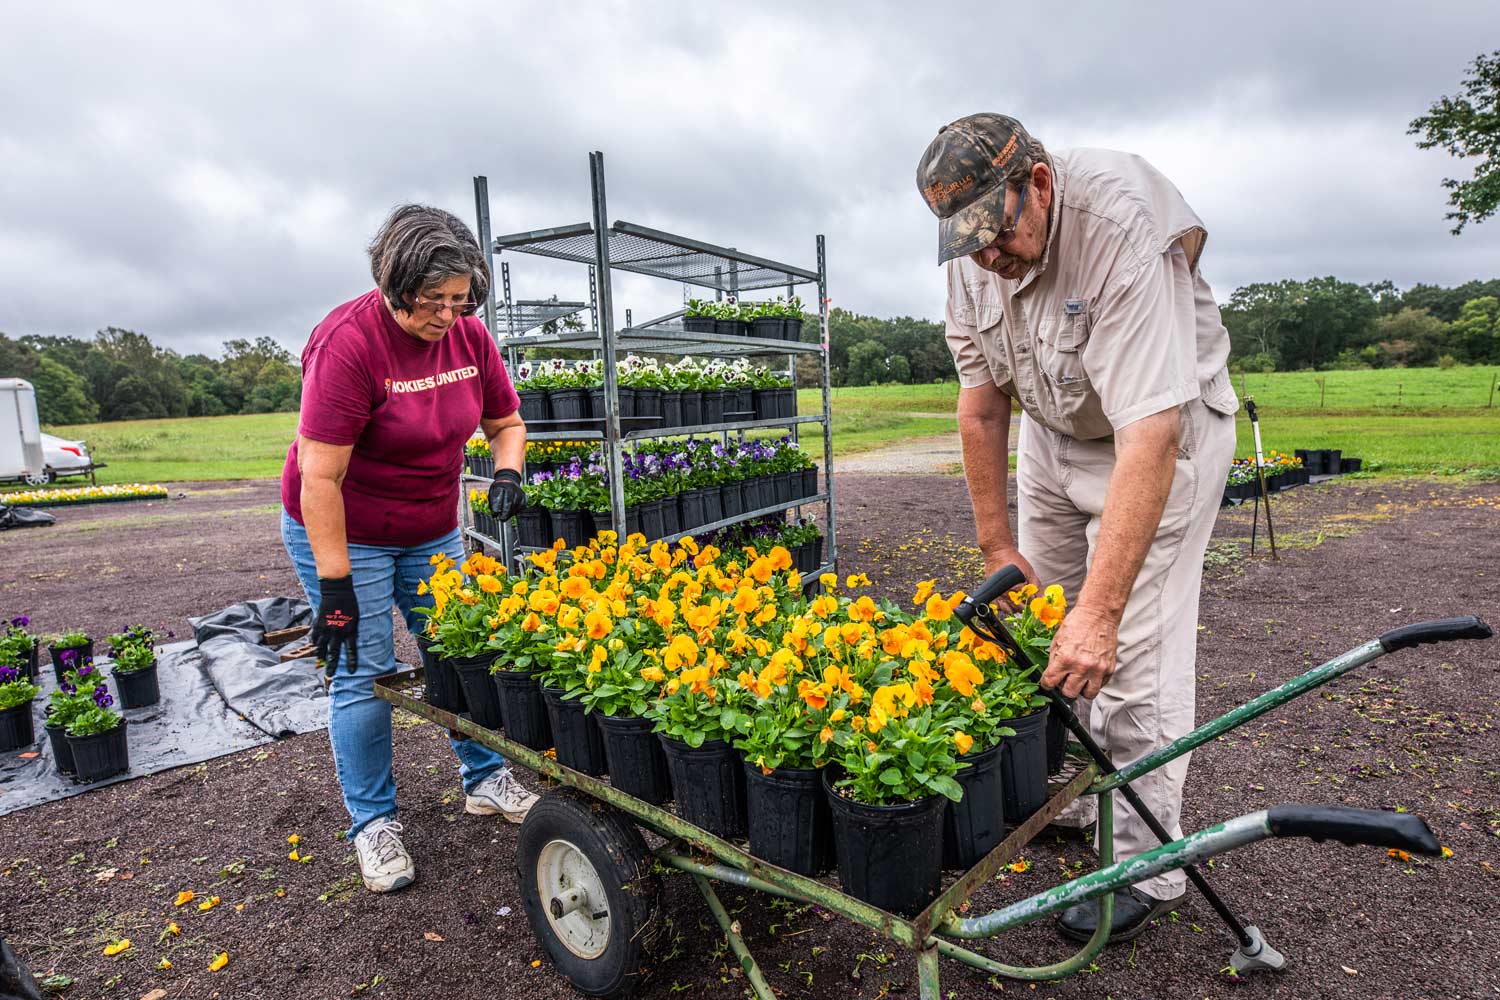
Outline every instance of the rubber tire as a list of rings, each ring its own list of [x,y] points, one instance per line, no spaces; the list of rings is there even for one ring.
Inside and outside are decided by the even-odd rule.
[[[580,992],[594,997],[619,998],[633,995],[645,977],[645,958],[662,924],[660,913],[661,880],[654,874],[652,857],[635,825],[620,812],[575,790],[560,788],[547,792],[533,805],[521,827],[516,848],[517,878],[524,909],[534,936],[559,972]],[[574,955],[552,930],[537,881],[537,864],[543,848],[554,839],[567,839],[585,855],[605,886],[610,917],[610,939],[603,954],[592,960]]]
[[[29,475],[24,477],[26,484],[34,486],[46,486],[52,484],[56,479],[55,471],[49,466],[44,468],[42,473],[35,475]]]

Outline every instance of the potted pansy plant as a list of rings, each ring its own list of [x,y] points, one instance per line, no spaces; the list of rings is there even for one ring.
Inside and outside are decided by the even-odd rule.
[[[160,698],[158,668],[153,631],[142,625],[135,625],[118,634],[107,637],[113,663],[112,673],[120,695],[120,708],[125,709],[141,708],[156,704]]]
[[[37,678],[40,643],[37,637],[28,631],[30,620],[26,615],[18,615],[10,619],[4,630],[0,632],[0,663],[9,661],[20,664],[21,672],[34,682]]]
[[[75,630],[51,637],[48,642],[48,650],[58,682],[62,683],[67,672],[92,662],[94,653],[94,643],[86,632]]]
[[[0,752],[8,752],[30,746],[36,739],[32,709],[32,702],[40,690],[25,674],[21,663],[0,657]]]
[[[105,685],[99,684],[91,690],[86,702],[81,703],[66,726],[66,735],[78,780],[86,783],[104,779],[129,770],[129,762],[126,720],[111,707],[115,702]]]

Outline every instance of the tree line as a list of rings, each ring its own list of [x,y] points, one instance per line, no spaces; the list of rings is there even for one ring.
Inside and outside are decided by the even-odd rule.
[[[29,335],[13,339],[0,332],[0,377],[22,377],[34,385],[40,420],[50,426],[106,421],[289,411],[299,408],[301,388],[300,366],[289,352],[269,337],[227,340],[219,359],[200,354],[181,355],[153,344],[145,334],[109,326],[90,339]]]

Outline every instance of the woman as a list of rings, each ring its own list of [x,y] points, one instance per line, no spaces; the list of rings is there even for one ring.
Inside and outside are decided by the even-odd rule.
[[[302,355],[303,389],[299,427],[282,472],[283,541],[315,614],[312,637],[330,678],[330,739],[364,883],[376,893],[400,889],[416,878],[412,861],[400,838],[392,769],[391,706],[373,695],[374,679],[395,670],[392,607],[399,608],[413,634],[420,630],[418,585],[429,573],[433,555],[464,559],[457,521],[463,444],[478,425],[490,443],[498,471],[489,496],[496,517],[509,518],[523,507],[520,479],[527,430],[518,413],[519,400],[488,330],[473,314],[488,293],[490,277],[481,249],[463,222],[445,210],[406,204],[392,212],[368,249],[376,288],[334,310],[315,328]],[[454,740],[469,814],[500,814],[514,824],[522,821],[536,797],[518,784],[499,755],[475,741]]]

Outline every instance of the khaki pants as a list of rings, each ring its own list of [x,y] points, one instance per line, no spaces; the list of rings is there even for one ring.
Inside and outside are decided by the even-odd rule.
[[[1092,735],[1119,768],[1188,733],[1194,727],[1196,639],[1202,564],[1235,448],[1234,420],[1195,401],[1182,407],[1182,438],[1170,494],[1155,538],[1133,587],[1120,627],[1117,670],[1084,713]],[[1018,461],[1018,547],[1034,568],[1042,585],[1061,584],[1071,606],[1077,599],[1098,538],[1109,480],[1116,464],[1113,440],[1081,441],[1057,433],[1023,416]],[[1173,838],[1180,837],[1181,796],[1190,756],[1184,756],[1132,783],[1135,790]],[[1115,798],[1115,851],[1118,859],[1133,857],[1157,846],[1158,840],[1118,793]],[[1155,877],[1137,887],[1157,899],[1172,899],[1184,890],[1186,878],[1180,870]]]

